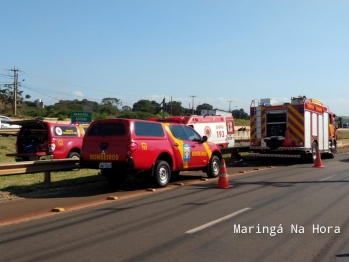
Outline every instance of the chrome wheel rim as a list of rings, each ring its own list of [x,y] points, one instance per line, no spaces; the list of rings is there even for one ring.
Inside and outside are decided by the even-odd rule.
[[[168,172],[166,168],[162,167],[159,170],[159,179],[162,184],[166,183],[168,180]]]
[[[213,173],[216,175],[219,174],[219,164],[216,160],[215,162],[214,160],[212,168],[213,169]]]

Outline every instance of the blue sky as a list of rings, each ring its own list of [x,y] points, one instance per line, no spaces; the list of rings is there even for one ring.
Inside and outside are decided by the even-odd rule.
[[[165,95],[167,101],[181,101],[183,107],[191,108],[194,95],[194,107],[202,103],[208,103],[222,110],[241,108],[248,112],[252,99],[273,98],[288,102],[292,96],[303,95],[320,100],[338,115],[349,115],[349,1],[343,0],[291,0],[228,0],[197,1],[193,0],[158,1],[152,0],[107,0],[0,0],[1,29],[0,34],[0,85],[14,81],[5,75],[13,73],[8,69],[19,68],[19,80],[25,79],[20,89],[31,96],[31,101],[39,98],[49,105],[62,100],[85,99],[101,102],[101,98],[112,97],[120,99],[123,105],[131,106],[140,99],[154,100],[160,103]]]

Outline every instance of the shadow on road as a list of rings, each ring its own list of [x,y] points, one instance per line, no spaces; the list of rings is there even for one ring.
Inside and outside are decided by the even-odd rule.
[[[75,178],[67,180],[52,182],[49,184],[39,183],[28,186],[10,186],[3,189],[0,191],[7,192],[14,196],[22,198],[34,198],[38,199],[49,198],[66,198],[96,196],[114,192],[127,192],[143,190],[154,186],[151,180],[144,179],[142,178],[138,179],[131,177],[127,178],[124,184],[119,189],[111,188],[105,178],[96,174],[96,176]],[[245,161],[245,167],[279,166],[285,166],[299,164],[306,164],[308,168],[309,163],[299,159],[278,159],[268,158],[266,159],[256,159],[248,161]],[[252,184],[263,186],[284,187],[289,187],[299,183],[326,183],[347,182],[349,181],[318,181],[280,182],[267,182],[263,181],[255,182],[243,182],[235,181],[233,186],[237,187],[245,185]],[[180,175],[171,179],[171,183],[180,182],[187,182],[193,180],[198,180],[203,177],[207,177],[205,173],[200,171],[196,172],[181,172]],[[242,168],[238,166],[234,158],[230,158],[226,160],[226,168]],[[349,162],[349,159],[342,159],[341,162]]]
[[[335,257],[349,257],[349,254],[338,254],[340,255],[335,255]]]
[[[57,198],[84,197],[101,195],[109,193],[122,192],[128,192],[148,189],[154,187],[153,181],[149,179],[128,177],[122,186],[118,188],[112,188],[103,176],[96,175],[86,178],[78,178],[54,182],[48,183],[50,184],[39,183],[31,185],[19,186],[10,186],[3,189],[0,191],[8,192],[12,195],[22,198],[33,199]],[[178,176],[171,179],[171,183],[174,183],[183,181],[198,180],[207,174],[201,172],[197,172],[198,175],[186,175],[185,171]]]

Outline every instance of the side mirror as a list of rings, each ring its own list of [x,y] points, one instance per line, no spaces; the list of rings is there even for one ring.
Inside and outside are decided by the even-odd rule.
[[[203,136],[202,139],[203,142],[205,142],[209,139],[208,138],[207,136]]]

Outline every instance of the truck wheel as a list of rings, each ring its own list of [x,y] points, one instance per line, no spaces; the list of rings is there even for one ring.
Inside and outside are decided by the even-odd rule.
[[[68,158],[80,158],[80,154],[76,152],[70,152],[68,156]]]
[[[156,162],[156,166],[154,176],[154,181],[156,186],[159,187],[166,187],[170,180],[171,176],[171,171],[169,166],[167,162],[165,161],[160,160]]]
[[[211,158],[208,169],[207,174],[207,176],[211,178],[215,178],[218,177],[220,168],[220,160],[217,156],[213,155]]]
[[[332,160],[335,156],[335,152],[336,154],[337,152],[336,140],[334,139],[332,139],[331,144],[331,150],[330,157]]]
[[[316,153],[318,146],[316,142],[314,141],[312,145],[312,149],[311,158],[312,163],[315,163],[316,157]]]
[[[76,152],[70,152],[68,156],[68,158],[79,159],[80,158],[80,154]],[[76,168],[71,170],[75,171],[77,171],[80,169],[78,168]]]

